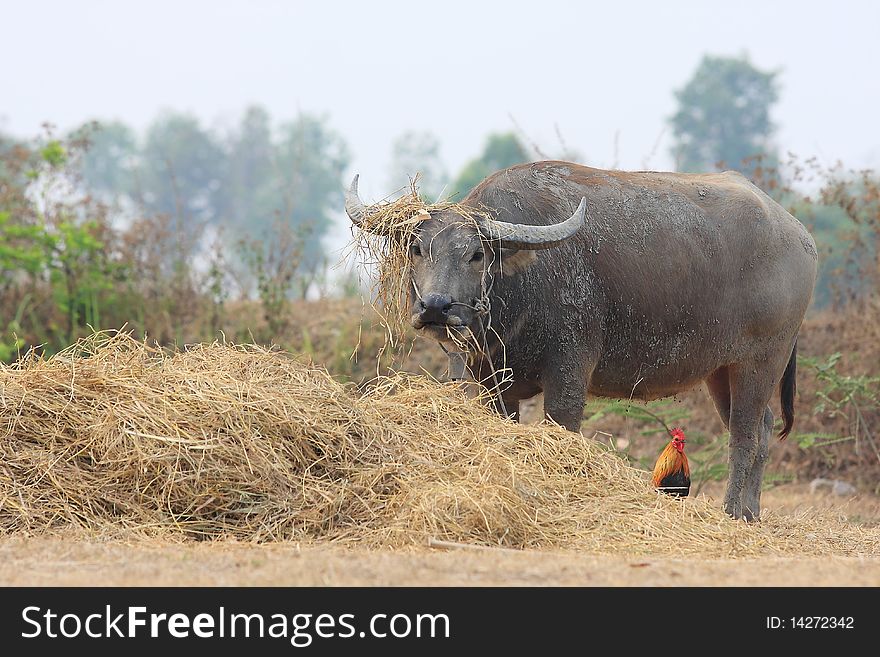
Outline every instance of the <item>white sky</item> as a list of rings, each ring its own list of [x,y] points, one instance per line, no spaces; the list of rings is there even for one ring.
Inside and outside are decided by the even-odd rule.
[[[560,150],[554,126],[591,165],[662,169],[672,167],[665,121],[674,111],[673,90],[686,83],[703,54],[736,55],[747,52],[758,68],[781,71],[781,99],[776,108],[777,142],[783,149],[854,167],[880,167],[880,3],[867,0],[702,2],[698,1],[467,1],[421,2],[154,0],[148,2],[0,0],[0,129],[22,136],[35,134],[46,119],[66,130],[90,118],[120,119],[141,130],[163,108],[194,112],[209,125],[229,125],[250,102],[265,105],[276,121],[294,118],[299,111],[324,113],[349,144],[366,199],[384,196],[391,141],[406,129],[430,129],[440,138],[444,162],[452,173],[480,150],[487,132],[512,129],[511,115],[531,139],[550,152]]]

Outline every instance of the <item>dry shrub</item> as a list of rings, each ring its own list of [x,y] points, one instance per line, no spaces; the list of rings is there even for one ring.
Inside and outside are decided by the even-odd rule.
[[[430,538],[489,546],[572,549],[603,553],[728,556],[774,553],[823,554],[878,554],[880,532],[818,517],[767,517],[759,526],[732,521],[705,498],[676,500],[653,491],[644,472],[632,468],[595,441],[551,425],[523,426],[500,418],[452,384],[440,384],[421,377],[385,378],[364,395],[337,382],[320,368],[259,347],[213,344],[176,352],[157,351],[124,335],[97,335],[47,360],[34,358],[1,369],[0,531],[34,533],[71,529],[90,536],[228,537],[251,541],[343,541],[390,547],[425,544]]]

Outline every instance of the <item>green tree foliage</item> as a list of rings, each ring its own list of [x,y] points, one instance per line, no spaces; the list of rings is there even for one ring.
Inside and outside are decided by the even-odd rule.
[[[463,167],[455,181],[451,186],[451,197],[460,199],[468,193],[487,176],[497,171],[519,163],[527,162],[532,159],[523,145],[513,132],[492,134],[488,136],[483,151],[480,156],[470,161]]]
[[[15,144],[15,140],[11,136],[4,133],[0,132],[0,153],[7,151]]]
[[[804,160],[790,154],[782,168],[763,169],[757,166],[753,173],[753,182],[764,189],[809,229],[817,245],[819,260],[818,278],[813,297],[814,305],[821,308],[833,302],[839,306],[860,298],[868,298],[880,288],[880,183],[880,179],[874,171],[845,169],[840,162],[829,167],[821,164],[815,157]],[[812,194],[806,195],[799,183],[806,183]]]
[[[678,170],[698,172],[728,167],[749,173],[751,158],[760,155],[772,155],[770,141],[774,127],[770,119],[771,108],[778,98],[777,73],[757,70],[746,57],[736,58],[707,56],[703,57],[693,77],[675,95],[679,108],[670,120],[675,140],[672,151]]]
[[[440,143],[436,136],[429,132],[406,131],[392,142],[392,150],[389,181],[389,189],[404,192],[409,189],[409,180],[418,173],[419,176],[419,187],[422,197],[430,201],[436,201],[443,191],[448,177],[440,156]]]
[[[14,272],[22,270],[28,273],[34,273],[39,270],[42,263],[42,252],[39,246],[42,230],[40,226],[12,223],[10,212],[0,212],[0,275],[4,287],[10,284]]]
[[[83,144],[80,139],[59,140],[48,131],[42,138],[30,143],[18,144],[14,150],[0,154],[0,279],[0,328],[0,357],[9,358],[13,349],[23,346],[22,334],[45,344],[60,348],[99,323],[102,304],[112,302],[111,294],[115,266],[112,252],[101,237],[110,228],[105,208],[88,197],[76,194],[71,183],[77,178]],[[34,312],[40,312],[43,316],[36,320]]]
[[[104,123],[92,122],[83,126],[73,133],[73,137],[85,139],[88,147],[82,158],[81,174],[85,183],[93,192],[98,192],[103,198],[114,198],[132,194],[135,189],[134,171],[137,165],[138,147],[136,136],[133,130],[123,123],[117,121]]]
[[[858,171],[843,171],[837,166],[826,174],[826,182],[819,191],[819,207],[829,207],[844,215],[836,222],[836,237],[844,244],[834,255],[843,255],[838,266],[833,271],[833,284],[836,301],[843,302],[850,300],[869,298],[880,290],[880,179],[875,172],[868,170]]]
[[[260,336],[265,340],[274,341],[288,328],[289,316],[288,309],[292,290],[297,282],[297,275],[303,256],[307,235],[300,234],[285,223],[277,222],[272,235],[264,235],[262,239],[246,238],[240,241],[239,248],[247,267],[256,280],[257,293],[263,310],[263,316],[268,332]]]
[[[157,118],[148,129],[137,175],[140,200],[148,211],[166,214],[176,218],[186,230],[194,230],[199,221],[215,220],[219,192],[226,173],[226,159],[222,148],[211,133],[204,129],[194,116],[168,112]]]
[[[162,214],[171,218],[172,231],[193,244],[206,226],[227,226],[230,239],[261,234],[280,222],[310,235],[303,264],[312,267],[321,257],[320,240],[341,202],[342,174],[349,162],[348,147],[324,117],[304,115],[276,129],[268,112],[258,105],[246,109],[238,125],[226,135],[207,129],[192,115],[168,112],[158,117],[149,127],[141,145],[130,128],[121,123],[89,123],[74,134],[90,143],[83,164],[83,178],[88,189],[104,199],[127,198],[146,214]]]
[[[302,115],[293,122],[281,126],[279,142],[276,146],[277,175],[271,183],[270,191],[275,199],[276,213],[280,220],[300,232],[308,232],[303,260],[304,265],[311,266],[321,255],[320,239],[330,224],[332,210],[341,209],[343,183],[342,174],[349,162],[348,148],[343,139],[329,127],[326,118],[308,115]]]
[[[275,169],[275,154],[272,135],[271,118],[266,110],[256,105],[246,110],[236,130],[229,135],[225,145],[228,161],[225,180],[220,191],[218,214],[223,220],[235,226],[244,227],[249,224],[268,225],[274,217],[278,204],[273,188],[278,188]]]
[[[113,289],[112,275],[115,268],[105,247],[99,236],[102,226],[98,221],[79,222],[72,220],[58,222],[54,229],[43,234],[43,242],[45,250],[45,264],[49,272],[53,290],[53,299],[66,318],[66,341],[71,342],[78,337],[79,329],[87,327],[101,328],[101,299],[104,293]]]
[[[842,208],[834,205],[812,202],[804,198],[799,198],[786,205],[789,211],[808,227],[817,245],[819,253],[819,267],[817,281],[813,296],[813,302],[816,307],[825,307],[835,299],[839,290],[834,289],[846,278],[854,273],[850,253],[855,244],[851,237],[857,234],[864,239],[868,237],[867,231],[853,222]]]

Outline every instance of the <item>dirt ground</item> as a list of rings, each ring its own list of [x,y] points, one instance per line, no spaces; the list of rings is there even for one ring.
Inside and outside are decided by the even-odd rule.
[[[411,586],[495,586],[880,586],[880,556],[857,558],[832,555],[806,558],[773,556],[731,560],[680,559],[594,555],[566,552],[520,551],[471,548],[388,550],[294,544],[254,545],[233,542],[172,544],[88,541],[49,537],[9,537],[0,538],[0,585],[195,586]],[[840,498],[825,492],[810,494],[808,486],[790,484],[770,490],[764,495],[764,507],[785,515],[816,509],[866,527],[880,527],[880,497],[866,494]]]

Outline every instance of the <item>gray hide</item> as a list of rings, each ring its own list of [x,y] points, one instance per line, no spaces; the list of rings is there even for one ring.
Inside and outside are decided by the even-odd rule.
[[[606,171],[563,162],[539,162],[510,167],[487,178],[461,202],[468,206],[490,208],[498,221],[536,226],[555,225],[572,216],[582,198],[586,198],[586,224],[567,238],[524,244],[487,239],[499,235],[439,211],[423,222],[413,248],[412,323],[422,334],[443,341],[448,327],[475,335],[475,343],[488,346],[489,357],[473,356],[469,365],[477,379],[491,381],[491,371],[504,365],[512,369],[512,382],[501,394],[497,406],[516,418],[520,400],[544,393],[546,415],[572,431],[579,431],[586,394],[615,398],[659,399],[705,383],[729,434],[729,479],[723,507],[735,518],[758,519],[761,485],[773,422],[769,401],[780,381],[785,435],[790,431],[793,415],[796,339],[814,287],[818,254],[813,240],[802,224],[739,173],[695,174]],[[488,289],[489,315],[480,315],[479,298]],[[489,320],[497,335],[481,331]]]

